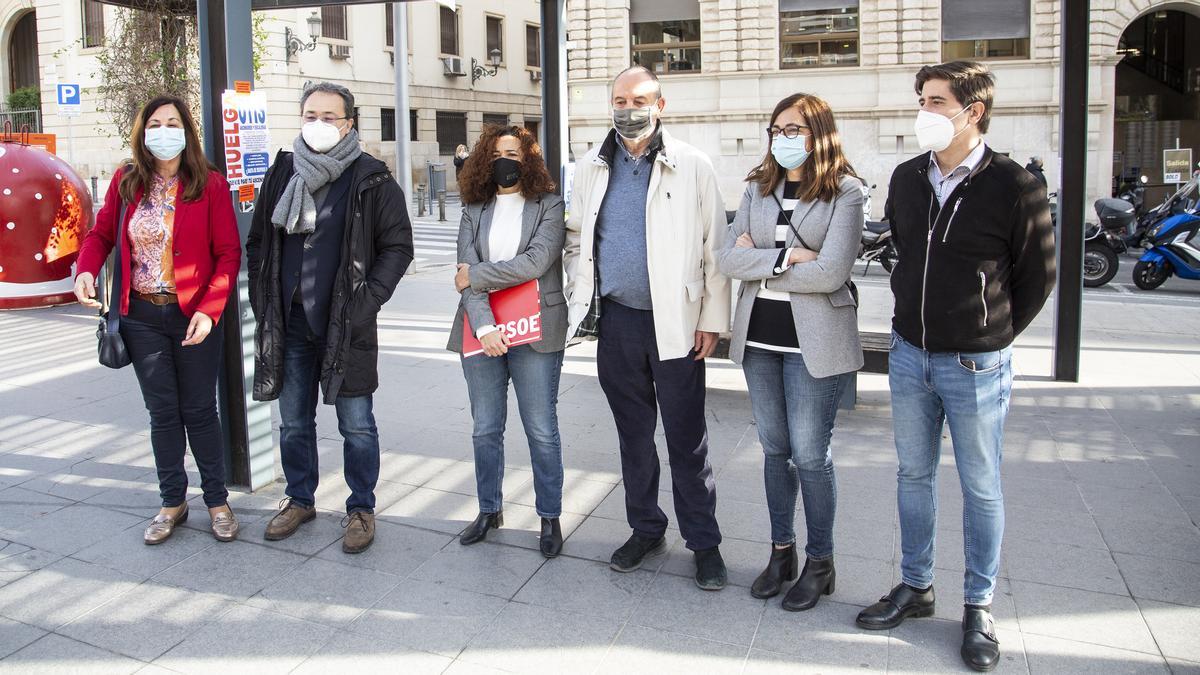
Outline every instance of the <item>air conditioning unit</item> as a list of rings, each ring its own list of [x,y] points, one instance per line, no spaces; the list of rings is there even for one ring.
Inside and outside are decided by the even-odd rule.
[[[349,58],[351,53],[351,49],[349,45],[331,44],[329,46],[329,54],[330,58],[340,60],[345,60]]]
[[[542,70],[529,70],[529,76],[532,82],[540,82],[542,79]]]
[[[462,77],[466,76],[463,66],[463,61],[461,57],[453,56],[442,58],[444,66],[444,75],[448,77]]]

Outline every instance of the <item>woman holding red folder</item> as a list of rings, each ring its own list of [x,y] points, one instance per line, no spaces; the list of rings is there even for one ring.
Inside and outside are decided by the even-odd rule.
[[[562,547],[560,519],[563,470],[557,415],[557,397],[567,326],[561,259],[565,237],[564,206],[547,171],[537,140],[523,127],[488,126],[464,165],[459,184],[464,205],[458,238],[458,267],[454,286],[462,294],[447,348],[460,354],[471,403],[479,515],[459,538],[464,546],[483,540],[490,529],[502,526],[503,434],[507,417],[508,383],[511,378],[517,395],[519,412],[530,446],[537,512],[541,519],[540,550],[548,559],[558,555]],[[506,289],[504,304],[491,301],[489,293]],[[541,337],[529,343],[528,327],[536,323]]]

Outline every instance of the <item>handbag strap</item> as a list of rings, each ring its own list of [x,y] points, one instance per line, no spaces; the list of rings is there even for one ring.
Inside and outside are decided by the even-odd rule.
[[[115,334],[119,332],[119,325],[122,285],[123,268],[122,259],[124,251],[126,203],[121,197],[116,226],[117,234],[112,267],[109,273],[110,287],[106,317],[106,333]],[[131,164],[126,166],[123,175],[133,168]]]
[[[793,234],[802,247],[806,249],[816,251],[816,250],[809,246],[800,234],[795,224],[791,222],[791,219],[785,217]],[[779,207],[781,215],[787,214],[778,196],[772,191],[772,196]]]

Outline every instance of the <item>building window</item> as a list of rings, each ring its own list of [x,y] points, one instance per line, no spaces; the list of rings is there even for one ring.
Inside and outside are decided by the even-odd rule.
[[[541,68],[541,45],[540,26],[527,24],[525,33],[526,35],[526,66],[532,68]]]
[[[504,61],[503,19],[499,17],[489,15],[485,17],[486,29],[486,51],[485,58],[490,64],[490,58],[493,50],[499,51],[501,55],[501,65]]]
[[[334,5],[332,6],[322,6],[321,11],[322,26],[321,31],[322,37],[337,40],[348,40],[348,27],[346,7],[343,5]]]
[[[524,128],[530,132],[535,138],[539,138],[540,124],[540,120],[534,120],[526,119],[523,124]]]
[[[657,74],[684,72],[701,72],[700,31],[700,13],[698,0],[631,0],[631,10],[632,62],[650,69]]]
[[[83,48],[99,47],[104,44],[104,31],[105,33],[103,6],[98,0],[82,0],[83,36]]]
[[[394,3],[384,3],[385,19],[385,46],[390,47],[394,47]]]
[[[440,7],[440,45],[441,53],[447,55],[460,55],[459,42],[459,34],[458,13],[445,7]]]
[[[780,67],[784,69],[829,66],[855,65],[859,64],[859,12],[857,0],[780,0]]]
[[[506,127],[509,125],[509,118],[507,114],[483,113],[483,126],[493,125],[495,126]]]
[[[396,140],[396,117],[394,108],[381,108],[380,114],[381,124],[381,141],[386,142],[391,142]]]
[[[418,117],[417,110],[411,108],[409,112],[410,128],[410,141],[414,142],[418,142]]]
[[[943,59],[947,61],[959,59],[1011,59],[1028,58],[1030,53],[1030,0],[943,0],[942,27]]]
[[[459,144],[467,145],[467,116],[465,112],[436,111],[436,132],[440,155],[452,155]]]

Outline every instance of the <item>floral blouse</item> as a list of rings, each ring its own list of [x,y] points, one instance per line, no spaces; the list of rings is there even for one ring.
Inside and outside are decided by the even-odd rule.
[[[178,182],[178,176],[167,179],[155,174],[153,184],[135,211],[129,224],[128,235],[131,246],[131,286],[135,292],[147,293],[175,293],[175,279],[173,263],[173,229]]]

